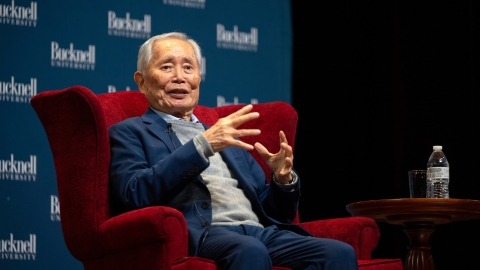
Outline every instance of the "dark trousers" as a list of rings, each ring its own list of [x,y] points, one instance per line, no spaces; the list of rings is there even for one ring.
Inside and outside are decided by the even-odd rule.
[[[211,226],[200,249],[199,256],[213,260],[227,270],[247,269],[252,270],[270,270],[272,265],[304,270],[308,269],[323,270],[331,269],[340,270],[358,270],[357,259],[354,249],[350,245],[337,240],[304,236],[285,230],[280,230],[275,226],[264,228],[247,225],[239,226]]]

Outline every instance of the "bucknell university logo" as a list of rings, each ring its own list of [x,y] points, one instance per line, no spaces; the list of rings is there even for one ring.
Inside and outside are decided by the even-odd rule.
[[[36,260],[36,234],[29,234],[29,240],[16,240],[11,232],[10,237],[6,239],[0,239],[0,259],[5,260]]]
[[[37,94],[37,78],[30,78],[30,81],[27,83],[23,82],[16,82],[14,76],[11,76],[11,80],[2,82],[0,80],[0,101],[3,101],[15,103],[29,103],[32,97]]]
[[[27,161],[15,160],[14,156],[15,155],[11,154],[9,159],[4,160],[0,160],[0,180],[26,181],[30,182],[31,181],[35,182],[37,174],[37,159],[36,155],[30,155],[30,159]]]
[[[87,50],[82,50],[74,49],[74,44],[70,42],[69,48],[61,48],[57,41],[51,41],[51,66],[54,67],[75,69],[90,70],[94,71],[95,67],[95,45],[89,45]]]
[[[151,16],[147,14],[144,14],[143,20],[141,20],[130,18],[130,13],[127,12],[125,18],[117,17],[115,11],[108,11],[108,35],[113,36],[119,36],[123,37],[130,38],[146,39],[150,37],[151,33]]]
[[[230,49],[242,51],[251,51],[256,52],[258,45],[258,29],[254,27],[250,27],[250,33],[244,32],[239,31],[237,25],[233,25],[233,31],[229,31],[225,29],[225,26],[221,24],[217,24],[217,48]]]
[[[32,27],[36,27],[37,21],[37,2],[30,2],[30,6],[26,7],[15,5],[15,0],[11,0],[11,5],[0,4],[0,23],[5,24]]]

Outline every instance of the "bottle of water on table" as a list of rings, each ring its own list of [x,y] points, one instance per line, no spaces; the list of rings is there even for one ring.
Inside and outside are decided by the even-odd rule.
[[[433,147],[433,151],[428,161],[427,166],[426,194],[426,198],[449,198],[449,164],[445,155],[442,150],[442,146],[437,145]]]

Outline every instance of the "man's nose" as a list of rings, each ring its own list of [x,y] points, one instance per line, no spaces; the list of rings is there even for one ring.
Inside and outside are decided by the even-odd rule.
[[[186,81],[185,80],[183,74],[183,70],[181,66],[176,66],[173,71],[173,81],[177,83],[181,83]]]

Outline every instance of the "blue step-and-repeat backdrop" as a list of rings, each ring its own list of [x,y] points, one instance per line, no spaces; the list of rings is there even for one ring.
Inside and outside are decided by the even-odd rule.
[[[82,264],[71,256],[64,243],[61,228],[60,212],[53,159],[43,127],[30,104],[31,97],[43,91],[61,89],[74,85],[83,85],[98,93],[138,89],[132,77],[136,69],[136,59],[139,46],[149,37],[166,32],[175,31],[185,32],[200,44],[204,55],[200,104],[213,107],[228,104],[255,103],[281,100],[291,102],[292,31],[289,0],[225,0],[221,1],[203,0],[159,0],[116,1],[52,0],[48,1],[0,0],[0,245],[0,269],[83,269]]]

